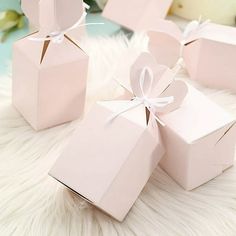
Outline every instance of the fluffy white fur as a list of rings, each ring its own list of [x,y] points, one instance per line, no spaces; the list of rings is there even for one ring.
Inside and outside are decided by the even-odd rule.
[[[37,133],[29,126],[21,116],[11,105],[11,77],[0,78],[0,236],[7,236],[11,235],[18,236],[28,235],[37,236],[75,236],[79,235],[88,236],[102,235],[107,236],[124,235],[173,236],[177,235],[182,236],[198,235],[205,236],[225,236],[236,235],[236,168],[231,168],[222,175],[191,192],[186,192],[179,186],[159,168],[157,168],[124,222],[120,224],[97,210],[79,198],[46,174],[49,170],[68,141],[75,128],[80,125],[80,121],[76,121]],[[135,35],[129,42],[124,36],[118,36],[111,38],[101,38],[85,40],[82,44],[90,56],[90,68],[88,86],[88,95],[87,110],[97,99],[109,99],[115,96],[120,92],[116,84],[111,82],[111,78],[127,75],[129,66],[141,51],[146,50],[147,40],[143,35]],[[214,100],[236,116],[236,96],[226,91],[219,91],[201,88],[197,85],[209,97]],[[179,77],[186,77],[184,70]]]

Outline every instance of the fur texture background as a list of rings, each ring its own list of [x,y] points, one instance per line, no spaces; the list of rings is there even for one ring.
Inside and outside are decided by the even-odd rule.
[[[11,105],[11,76],[0,78],[0,236],[70,236],[95,236],[99,235],[110,236],[121,235],[176,236],[230,236],[236,235],[236,167],[231,168],[222,175],[191,192],[186,192],[158,167],[154,173],[126,219],[123,223],[118,223],[85,202],[47,175],[49,170],[68,141],[75,128],[81,124],[79,120],[40,132],[35,132]],[[120,93],[118,86],[111,79],[118,76],[127,76],[129,66],[142,50],[146,50],[147,40],[144,35],[136,35],[128,41],[123,35],[110,38],[100,38],[85,40],[82,45],[91,57],[88,87],[88,95],[87,110],[97,99],[110,99]],[[209,97],[224,107],[236,117],[236,96],[226,91],[221,91],[206,89],[194,84]],[[178,77],[187,78],[183,70]]]

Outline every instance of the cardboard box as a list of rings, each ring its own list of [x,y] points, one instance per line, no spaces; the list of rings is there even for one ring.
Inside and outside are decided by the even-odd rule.
[[[62,43],[54,43],[50,41],[37,42],[29,40],[29,36],[15,43],[13,53],[13,104],[17,109],[31,125],[36,130],[40,130],[64,123],[78,118],[82,116],[84,108],[86,92],[86,87],[88,64],[89,59],[85,52],[67,36]],[[36,33],[33,37],[37,37]]]
[[[217,105],[191,86],[188,86],[189,88],[187,96],[179,109],[167,114],[160,115],[161,120],[165,123],[165,127],[160,127],[164,145],[166,149],[166,153],[163,159],[161,160],[160,165],[167,173],[183,187],[187,190],[193,189],[203,184],[219,175],[228,168],[233,165],[235,155],[236,133],[236,123],[234,118]]]
[[[181,40],[184,43],[183,54],[182,54],[187,71],[189,72],[190,78],[212,88],[229,89],[236,91],[236,72],[235,68],[236,54],[236,29],[233,27],[219,25],[211,23],[207,23],[190,33],[187,38],[184,38],[180,30],[172,22],[163,20],[158,24],[159,30],[157,26],[154,30],[149,31],[148,34],[150,39],[149,44],[149,50],[155,57],[159,63],[164,64],[172,68],[180,57]]]
[[[116,23],[121,25],[126,28],[133,31],[141,31],[149,29],[157,23],[159,19],[164,19],[168,12],[172,2],[172,0],[127,0],[129,1],[121,0],[109,0],[107,3],[102,15],[112,21]]]
[[[174,75],[170,69],[164,66],[158,65],[153,57],[147,53],[142,53],[130,68],[130,84],[119,80],[120,85],[124,87],[130,93],[125,93],[127,101],[114,101],[98,102],[91,110],[73,136],[70,143],[64,152],[59,158],[50,172],[50,175],[108,214],[120,221],[122,221],[136,200],[164,153],[164,149],[157,121],[160,122],[158,118],[155,114],[156,109],[168,112],[179,107],[187,92],[187,85],[183,82],[173,82]],[[168,94],[164,97],[160,96],[164,90]]]
[[[122,221],[136,200],[162,156],[164,152],[163,146],[159,134],[159,129],[155,120],[147,123],[146,111],[144,106],[139,106],[119,115],[112,121],[108,122],[110,117],[128,105],[131,101],[109,101],[96,103],[82,123],[75,132],[69,144],[63,153],[58,159],[49,174],[63,184],[68,187],[84,199],[116,219]]]

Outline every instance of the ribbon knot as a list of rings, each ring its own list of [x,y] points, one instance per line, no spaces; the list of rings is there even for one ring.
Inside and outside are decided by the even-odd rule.
[[[53,43],[62,43],[64,39],[65,35],[65,34],[61,32],[60,34],[60,32],[58,33],[57,32],[49,34],[49,38],[51,39]]]
[[[149,95],[153,85],[154,77],[153,71],[148,67],[144,67],[141,71],[140,76],[137,81],[139,83],[137,83],[139,88],[137,89],[133,88],[133,93],[135,89],[138,93],[132,98],[129,105],[122,110],[116,113],[111,117],[107,121],[112,121],[113,120],[121,114],[124,113],[141,105],[143,105],[157,121],[159,123],[164,127],[164,123],[160,120],[156,114],[158,112],[158,108],[162,108],[168,105],[173,102],[174,102],[174,98],[173,96],[163,97],[159,97],[153,98]]]

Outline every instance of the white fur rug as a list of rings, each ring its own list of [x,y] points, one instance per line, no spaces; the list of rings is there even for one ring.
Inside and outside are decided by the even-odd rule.
[[[118,235],[179,236],[199,235],[204,236],[230,236],[236,235],[236,168],[231,168],[222,175],[191,192],[186,192],[171,179],[158,167],[154,173],[126,219],[123,223],[118,223],[86,203],[46,174],[68,141],[73,131],[80,122],[77,121],[37,133],[30,127],[11,105],[11,81],[10,77],[0,78],[0,236],[7,236],[11,235],[18,236],[30,235],[35,236],[95,236],[99,235],[112,236]],[[121,68],[128,70],[129,65],[141,51],[146,49],[147,39],[142,35],[136,35],[129,41],[122,36],[117,36],[113,38],[104,38],[90,39],[82,44],[91,57],[88,90],[88,108],[96,99],[110,99],[119,93],[117,85],[110,82],[112,77],[121,76]],[[199,88],[207,95],[236,116],[236,96],[225,91],[216,91]],[[183,72],[180,77],[186,77]]]

